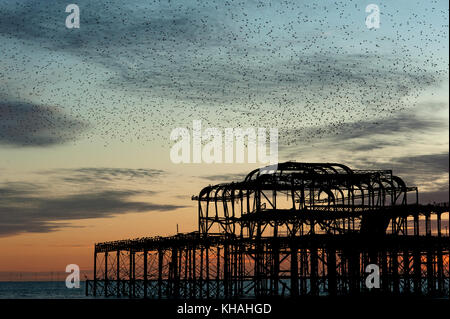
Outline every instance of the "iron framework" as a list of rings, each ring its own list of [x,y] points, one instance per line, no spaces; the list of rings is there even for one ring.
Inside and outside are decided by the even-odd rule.
[[[98,243],[94,247],[94,278],[86,283],[86,295],[148,298],[217,298],[272,296],[293,297],[311,295],[354,295],[369,294],[421,295],[441,297],[449,297],[449,236],[441,231],[443,220],[448,224],[448,203],[432,205],[418,205],[418,188],[409,187],[389,170],[353,170],[342,164],[288,162],[251,171],[243,181],[204,187],[193,199],[198,202],[198,231],[166,237],[154,237]],[[365,286],[367,264],[375,264],[380,268],[380,289],[370,289]]]

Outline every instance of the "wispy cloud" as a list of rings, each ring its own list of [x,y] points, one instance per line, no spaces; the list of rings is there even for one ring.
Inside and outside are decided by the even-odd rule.
[[[104,168],[81,168],[77,169],[58,169],[37,173],[46,175],[52,179],[52,183],[46,184],[41,179],[39,183],[27,182],[6,182],[0,183],[0,236],[7,236],[27,232],[37,232],[41,233],[50,232],[70,226],[69,221],[98,218],[108,218],[127,213],[143,213],[155,211],[172,211],[185,206],[173,204],[161,204],[152,202],[153,197],[158,191],[146,188],[138,181],[145,179],[148,185],[150,178],[153,185],[164,172],[160,170],[144,169]]]
[[[206,180],[213,181],[217,183],[221,182],[225,182],[229,183],[235,181],[233,182],[243,181],[246,176],[248,172],[244,173],[237,173],[221,174],[217,174],[201,176],[195,176]]]
[[[386,146],[398,145],[401,140],[407,140],[410,135],[428,135],[432,133],[441,132],[448,130],[448,120],[444,118],[440,118],[429,116],[417,115],[412,112],[408,112],[402,111],[387,117],[380,117],[369,120],[354,122],[344,122],[335,124],[284,130],[280,135],[280,139],[281,149],[289,154],[294,155],[297,148],[307,143],[325,142],[331,146],[338,146],[340,150],[356,151],[361,152],[388,147]]]
[[[129,168],[87,167],[82,168],[68,169],[56,169],[44,171],[38,173],[49,175],[61,181],[80,184],[97,183],[101,183],[103,184],[108,183],[134,181],[132,182],[143,181],[158,178],[164,175],[164,171],[156,169],[146,169],[142,168],[134,169]]]
[[[106,218],[133,212],[142,213],[156,211],[172,211],[184,206],[165,204],[158,204],[133,200],[132,197],[144,194],[138,191],[94,191],[87,193],[75,194],[57,197],[48,197],[37,189],[34,193],[30,193],[30,188],[22,189],[16,185],[1,186],[0,191],[2,195],[0,199],[0,236],[4,236],[27,232],[37,232],[42,233],[54,231],[65,227],[69,227],[68,221],[97,218]]]

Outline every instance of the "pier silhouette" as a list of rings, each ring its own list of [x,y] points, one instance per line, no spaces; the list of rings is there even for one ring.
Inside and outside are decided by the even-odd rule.
[[[258,169],[249,173],[244,180],[205,187],[192,199],[198,203],[198,231],[166,237],[152,237],[99,243],[95,244],[94,261],[94,278],[87,281],[85,294],[95,296],[177,299],[195,298],[202,299],[249,298],[267,296],[299,297],[304,296],[361,296],[366,294],[444,297],[449,297],[449,235],[442,232],[443,216],[448,216],[448,203],[420,206],[418,187],[410,187],[390,170],[354,170],[342,164],[284,162],[271,172],[272,167]],[[365,283],[367,275],[366,268],[370,263],[379,266],[380,288],[368,288]]]

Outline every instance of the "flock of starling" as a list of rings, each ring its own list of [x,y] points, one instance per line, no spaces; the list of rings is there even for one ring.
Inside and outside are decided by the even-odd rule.
[[[80,29],[67,29],[65,25],[67,3],[61,0],[3,1],[0,5],[0,79],[0,143],[24,146],[28,145],[39,146],[86,139],[145,143],[152,141],[170,144],[169,133],[174,127],[191,127],[193,120],[200,119],[205,127],[277,127],[280,131],[280,139],[286,144],[294,143],[301,136],[308,140],[339,134],[349,122],[354,130],[364,130],[364,123],[381,121],[413,106],[418,96],[428,87],[439,84],[448,74],[447,42],[448,38],[448,8],[440,1],[405,2],[405,9],[395,9],[393,3],[379,3],[381,28],[369,30],[365,24],[365,1],[231,1],[184,1],[164,0],[124,2],[119,0],[97,1],[72,0],[80,7]],[[297,136],[282,135],[293,130]]]

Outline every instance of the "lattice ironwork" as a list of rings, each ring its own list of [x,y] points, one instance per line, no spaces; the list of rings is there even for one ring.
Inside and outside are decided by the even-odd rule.
[[[376,264],[380,267],[381,287],[375,291],[382,294],[411,294],[433,296],[449,296],[449,236],[442,233],[442,215],[448,224],[448,203],[436,205],[418,205],[419,193],[417,187],[409,187],[389,170],[353,170],[342,164],[329,164],[288,162],[279,164],[275,170],[270,166],[250,172],[243,181],[204,187],[193,199],[198,202],[198,231],[169,237],[152,237],[95,244],[94,279],[87,281],[86,293],[92,295],[152,298],[224,298],[238,297],[326,295],[351,295],[371,293],[365,284],[367,264]]]

